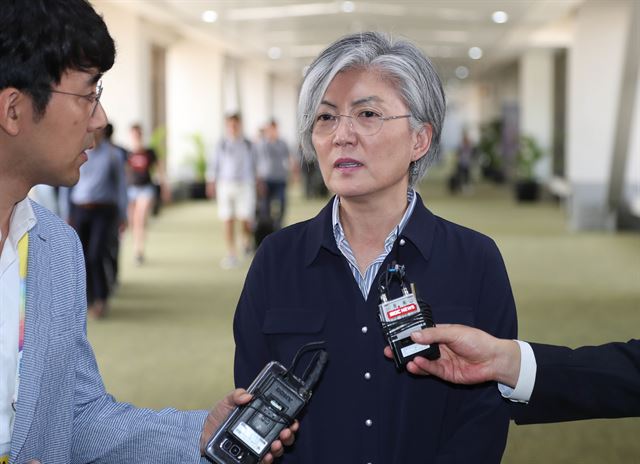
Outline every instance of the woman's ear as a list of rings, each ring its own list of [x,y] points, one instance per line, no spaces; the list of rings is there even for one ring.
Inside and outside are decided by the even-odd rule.
[[[0,90],[0,128],[10,136],[15,136],[20,132],[21,101],[24,97],[23,93],[13,87],[10,87]]]
[[[416,161],[426,154],[431,144],[433,130],[431,124],[425,123],[419,131],[415,132],[415,142],[413,148],[412,161]]]

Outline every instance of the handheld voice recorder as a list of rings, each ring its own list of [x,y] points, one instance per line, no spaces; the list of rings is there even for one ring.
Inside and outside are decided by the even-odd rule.
[[[428,304],[418,299],[414,284],[410,284],[408,289],[404,266],[392,263],[386,271],[380,277],[379,283],[380,291],[380,300],[378,316],[386,339],[392,350],[395,364],[398,369],[404,368],[409,361],[419,355],[431,360],[438,359],[440,355],[438,344],[425,345],[416,343],[409,337],[412,332],[435,326],[432,315],[431,308]],[[402,295],[393,299],[389,299],[389,288],[393,280],[398,280]]]
[[[247,404],[235,408],[212,436],[205,449],[205,455],[212,462],[218,464],[256,464],[267,454],[272,443],[276,440],[283,429],[291,424],[310,399],[312,391],[326,365],[328,356],[323,342],[306,344],[297,353],[289,370],[275,360],[267,364],[250,385],[247,391],[253,395],[253,399]],[[300,356],[307,351],[317,351],[316,355],[310,362],[301,379],[293,374]]]

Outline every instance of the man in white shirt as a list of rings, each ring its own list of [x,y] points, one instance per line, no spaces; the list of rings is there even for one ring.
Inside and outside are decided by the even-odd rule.
[[[242,230],[243,247],[246,254],[252,250],[253,223],[256,209],[257,155],[254,144],[244,137],[242,130],[242,121],[239,113],[235,113],[226,117],[226,135],[217,145],[213,156],[208,164],[207,173],[207,194],[210,198],[215,197],[217,202],[218,216],[224,223],[224,234],[227,247],[227,255],[220,263],[223,269],[235,268],[239,264],[236,241],[235,222],[239,220]]]
[[[597,346],[588,346],[572,349],[565,347],[522,342],[518,340],[498,339],[481,330],[460,325],[442,325],[430,328],[411,334],[415,342],[423,344],[440,343],[441,359],[432,361],[418,356],[407,365],[407,371],[417,375],[435,375],[447,381],[460,384],[473,384],[491,381],[499,382],[498,387],[503,396],[511,401],[512,418],[519,424],[554,422],[599,418],[633,417],[640,416],[640,340],[635,339],[624,343],[618,342]],[[387,347],[384,354],[391,358],[391,350]]]

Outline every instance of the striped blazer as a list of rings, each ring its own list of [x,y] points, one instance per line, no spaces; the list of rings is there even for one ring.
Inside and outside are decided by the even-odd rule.
[[[36,203],[32,202],[38,224],[30,231],[27,285],[24,348],[21,369],[21,378],[12,437],[10,462],[22,464],[35,459],[44,464],[88,463],[200,463],[199,439],[207,411],[180,412],[174,409],[153,410],[137,408],[129,404],[117,402],[105,390],[92,349],[86,337],[86,284],[82,248],[75,232],[60,219]]]

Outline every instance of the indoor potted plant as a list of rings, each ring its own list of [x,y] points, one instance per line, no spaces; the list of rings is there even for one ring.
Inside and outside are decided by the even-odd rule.
[[[543,156],[542,150],[533,137],[522,135],[519,140],[519,146],[516,158],[516,174],[515,193],[517,201],[535,201],[539,198],[540,187],[534,172],[535,166]]]
[[[485,124],[481,128],[480,138],[477,148],[480,154],[480,162],[482,174],[484,178],[493,182],[500,184],[504,182],[505,178],[500,147],[500,143],[502,135],[502,122],[498,119]]]
[[[193,145],[193,151],[190,157],[188,158],[192,166],[194,174],[194,179],[190,188],[190,197],[193,199],[202,199],[206,198],[206,173],[207,165],[204,140],[200,133],[195,133],[188,135]]]

